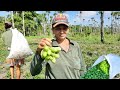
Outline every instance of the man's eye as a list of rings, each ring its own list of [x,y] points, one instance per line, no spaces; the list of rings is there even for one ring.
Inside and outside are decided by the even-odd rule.
[[[62,30],[60,28],[56,28],[55,30]]]
[[[58,28],[58,30],[61,30],[61,28]]]
[[[56,28],[56,30],[66,30],[66,28]]]

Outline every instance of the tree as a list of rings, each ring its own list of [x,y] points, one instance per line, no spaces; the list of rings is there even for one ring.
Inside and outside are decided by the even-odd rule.
[[[101,23],[100,32],[101,30],[100,34],[101,32],[101,42],[104,43],[104,25],[103,27],[104,21],[104,11],[99,11]]]
[[[24,37],[25,35],[25,31],[24,20],[24,11],[22,11],[22,15],[23,21],[22,19],[23,23],[23,27]]]
[[[82,18],[83,11],[80,11],[79,16],[81,22]],[[82,24],[80,24],[80,31],[82,34]]]
[[[48,16],[47,24],[48,30],[48,34],[52,36],[51,28],[51,24],[50,20],[51,22],[50,18],[51,19],[50,15],[50,11],[46,11],[46,15]]]
[[[13,11],[11,11],[11,15],[12,23],[13,28],[15,28],[14,23],[14,16]]]
[[[114,31],[115,32],[119,32],[119,25],[120,13],[119,11],[112,11],[111,14],[111,19],[112,17],[111,21],[112,19],[111,24],[111,32],[113,35],[113,29]],[[116,30],[114,30],[114,29],[115,29]]]

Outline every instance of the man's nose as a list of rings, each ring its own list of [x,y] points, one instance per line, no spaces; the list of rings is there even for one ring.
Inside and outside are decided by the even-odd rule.
[[[64,29],[60,29],[60,32],[63,33],[64,31]]]

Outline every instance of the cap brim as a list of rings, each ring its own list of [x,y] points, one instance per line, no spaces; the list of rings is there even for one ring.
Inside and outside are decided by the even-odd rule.
[[[59,22],[53,25],[53,27],[56,27],[58,25],[63,24],[67,26],[69,26],[69,24],[64,22]]]

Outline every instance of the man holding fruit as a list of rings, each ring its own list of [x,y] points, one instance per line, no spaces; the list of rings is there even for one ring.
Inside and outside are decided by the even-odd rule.
[[[46,61],[47,62],[46,65],[45,78],[48,79],[79,79],[81,75],[83,75],[84,74],[86,70],[86,66],[84,61],[82,57],[82,55],[79,44],[76,42],[72,40],[70,40],[67,36],[67,35],[69,31],[69,25],[67,17],[63,14],[59,13],[61,14],[57,14],[53,19],[52,26],[52,30],[55,37],[52,40],[48,38],[44,38],[40,40],[39,44],[33,59],[31,63],[30,71],[32,76],[34,76],[38,74],[42,71],[42,62]]]

